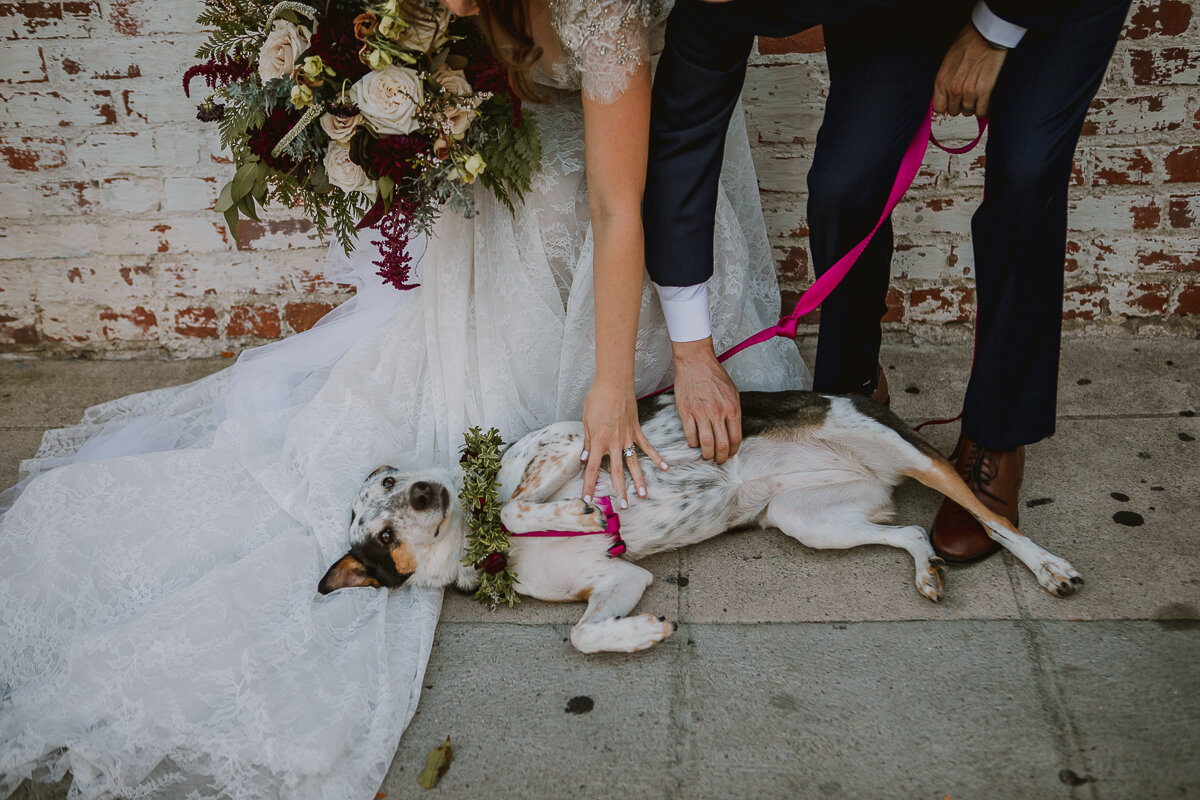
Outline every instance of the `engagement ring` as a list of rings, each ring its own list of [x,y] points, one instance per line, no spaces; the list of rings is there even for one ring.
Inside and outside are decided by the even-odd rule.
[[[623,457],[630,458],[636,456],[636,451],[635,446],[631,445],[626,447],[622,451]]]

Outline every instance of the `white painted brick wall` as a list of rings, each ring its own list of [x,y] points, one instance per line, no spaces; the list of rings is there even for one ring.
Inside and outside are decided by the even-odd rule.
[[[243,222],[236,243],[210,208],[231,169],[209,129],[194,120],[194,102],[183,96],[180,79],[204,33],[194,23],[199,0],[80,0],[76,2],[0,2],[0,347],[1,352],[81,353],[110,357],[163,353],[178,357],[229,352],[305,328],[348,295],[321,277],[325,247],[297,214],[277,209],[260,224]],[[1200,22],[1185,0],[1138,0],[1106,81],[1085,128],[1073,180],[1066,323],[1070,328],[1112,332],[1154,331],[1194,337],[1200,328]],[[819,31],[789,39],[761,41],[748,76],[744,97],[766,217],[787,300],[809,283],[805,179],[828,85]],[[969,219],[982,191],[983,163],[979,155],[951,156],[931,154],[896,217],[897,245],[887,324],[927,336],[967,336],[973,308]],[[967,131],[973,123],[960,121],[948,131]]]

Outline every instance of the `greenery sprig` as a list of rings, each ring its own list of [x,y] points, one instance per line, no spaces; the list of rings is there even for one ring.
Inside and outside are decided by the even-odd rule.
[[[463,563],[476,568],[480,573],[480,583],[474,598],[494,608],[503,603],[513,606],[520,600],[513,587],[516,579],[515,573],[506,566],[510,535],[501,522],[498,496],[501,453],[504,443],[497,429],[491,428],[485,434],[477,425],[465,433],[460,462],[463,473],[463,483],[459,499],[467,515],[469,529]]]

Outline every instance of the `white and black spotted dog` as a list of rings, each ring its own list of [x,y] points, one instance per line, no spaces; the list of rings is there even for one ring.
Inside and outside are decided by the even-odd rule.
[[[1083,581],[1069,563],[1040,547],[979,501],[947,460],[888,409],[866,398],[829,396],[809,392],[745,393],[741,395],[744,440],[738,454],[719,466],[688,446],[670,394],[640,402],[642,431],[670,466],[668,472],[653,468],[643,455],[648,496],[620,512],[621,535],[627,548],[623,558],[609,557],[610,537],[602,535],[561,538],[512,538],[508,557],[520,594],[554,602],[588,602],[587,610],[570,634],[573,645],[584,652],[644,650],[672,634],[673,624],[651,614],[629,615],[653,577],[633,560],[692,544],[749,523],[776,527],[811,548],[844,548],[881,543],[907,550],[915,560],[917,590],[935,602],[943,596],[945,569],[921,526],[892,526],[892,489],[907,476],[957,501],[983,524],[988,533],[1028,567],[1043,587],[1059,597],[1072,593]],[[478,582],[476,568],[462,563],[467,528],[465,514],[455,499],[459,484],[457,471],[437,470],[407,475],[384,465],[370,475],[352,505],[349,552],[328,570],[318,587],[321,593],[357,586],[396,587],[408,581],[420,586],[473,588]],[[605,512],[582,501],[582,423],[558,423],[527,435],[505,450],[499,477],[502,522],[514,533],[548,530],[591,532],[606,530]],[[596,496],[613,495],[610,476],[603,471]]]

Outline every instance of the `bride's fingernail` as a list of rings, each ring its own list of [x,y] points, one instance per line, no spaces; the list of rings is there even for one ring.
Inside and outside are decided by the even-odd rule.
[[[624,510],[628,509],[628,503],[626,499],[625,498],[621,498],[620,503],[620,508]]]
[[[588,459],[589,455],[589,451],[585,450],[583,450],[580,457],[581,461],[585,461]]]
[[[647,496],[647,490],[643,487],[639,487],[638,492],[639,496],[643,498]]]
[[[592,502],[592,496],[590,495],[585,495],[583,498],[584,502],[590,505]]]
[[[669,470],[669,466],[668,466],[667,462],[664,461],[660,463],[661,468],[665,471],[665,470]]]

